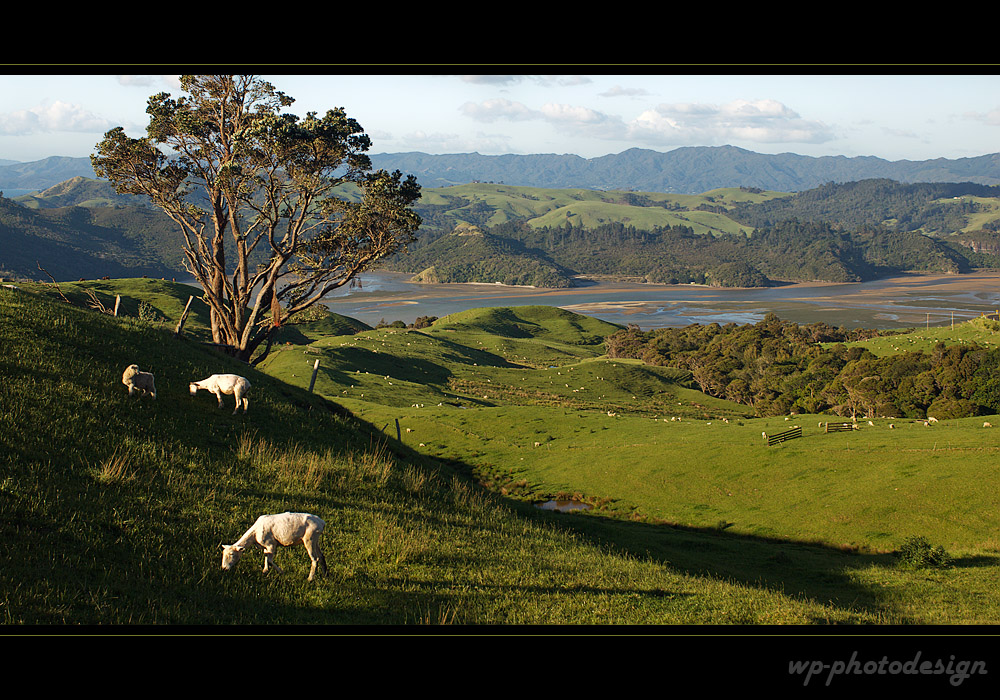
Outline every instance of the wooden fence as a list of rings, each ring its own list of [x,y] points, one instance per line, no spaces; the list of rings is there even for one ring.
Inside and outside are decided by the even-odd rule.
[[[787,430],[769,435],[765,432],[763,436],[768,446],[780,443],[790,439],[798,438],[802,437],[802,428],[797,426]]]

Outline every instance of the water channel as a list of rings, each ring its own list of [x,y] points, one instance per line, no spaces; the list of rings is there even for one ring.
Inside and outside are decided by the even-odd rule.
[[[756,323],[771,311],[786,320],[804,324],[818,321],[845,327],[894,328],[940,326],[1000,310],[1000,270],[960,275],[905,275],[864,283],[799,283],[760,289],[715,288],[695,285],[650,285],[607,282],[584,282],[582,286],[568,289],[547,289],[486,284],[422,284],[410,282],[410,274],[377,272],[361,275],[360,286],[339,288],[324,301],[331,310],[373,325],[400,320],[409,323],[422,316],[443,316],[470,308],[543,304],[555,306],[623,325],[630,323],[646,328],[685,326],[694,323]]]

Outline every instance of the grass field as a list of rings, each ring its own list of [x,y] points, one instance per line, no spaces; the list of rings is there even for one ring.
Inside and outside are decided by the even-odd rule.
[[[908,332],[849,343],[846,345],[857,345],[866,348],[876,355],[881,356],[920,351],[929,354],[938,343],[953,344],[963,344],[976,343],[990,349],[1000,346],[1000,321],[982,317],[964,321],[957,321],[952,325],[912,329]]]
[[[696,195],[683,195],[658,192],[644,193],[574,189],[550,189],[479,183],[428,189],[423,192],[422,203],[430,205],[453,205],[452,198],[459,197],[461,205],[452,214],[462,221],[462,209],[472,202],[482,202],[495,210],[485,225],[495,225],[518,219],[527,220],[532,227],[559,226],[568,222],[579,226],[593,227],[610,222],[625,221],[636,227],[689,226],[697,233],[715,235],[745,231],[752,233],[752,227],[741,226],[723,214],[696,210],[703,204],[727,209],[738,203],[748,201],[758,202],[789,195],[776,192],[753,193],[734,188],[722,188]],[[648,203],[644,206],[624,203],[623,198],[641,197]]]
[[[707,400],[682,373],[602,358],[596,325],[534,307],[444,318],[424,331],[373,329],[342,335],[294,333],[257,370],[241,365],[190,338],[170,334],[185,300],[165,283],[132,280],[109,284],[159,309],[166,320],[102,314],[29,292],[0,291],[0,537],[19,544],[0,571],[0,613],[5,624],[291,624],[386,625],[460,624],[651,625],[975,624],[1000,622],[994,489],[997,440],[981,419],[923,424],[881,421],[848,433],[824,434],[820,416],[797,416],[804,437],[767,448],[760,433],[785,429],[792,421],[748,418],[743,406]],[[234,541],[260,513],[307,509],[326,519],[329,576],[307,584],[308,560],[302,548],[279,551],[280,576],[262,576],[260,555],[250,555],[227,576],[219,570],[219,544]],[[213,396],[189,396],[187,382],[221,371],[238,371],[254,383],[248,415],[217,409]],[[948,550],[953,562],[946,568],[901,567],[892,553],[908,537],[921,535]],[[131,361],[156,374],[158,399],[129,397],[119,377]],[[536,509],[535,500],[577,494],[596,507],[589,512],[559,513]],[[306,391],[315,359],[321,360],[315,394]]]

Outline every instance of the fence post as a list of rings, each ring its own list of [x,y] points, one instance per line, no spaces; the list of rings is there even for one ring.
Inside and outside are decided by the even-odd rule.
[[[120,300],[121,299],[120,294],[116,296],[116,302],[114,312],[114,316],[117,317],[119,308]]]
[[[314,364],[312,375],[310,382],[308,391],[311,393],[313,390],[317,375],[320,361],[321,360],[317,359]]]
[[[399,422],[398,417],[396,420],[395,418],[395,423],[397,435],[397,441],[401,441],[401,434]]]
[[[185,322],[189,312],[189,308],[191,304],[193,299],[193,295],[188,297],[189,298],[182,314],[179,321],[174,333],[175,337],[179,337],[182,331],[182,328]]]

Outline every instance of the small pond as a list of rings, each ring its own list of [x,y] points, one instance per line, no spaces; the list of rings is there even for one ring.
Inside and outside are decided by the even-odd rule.
[[[542,510],[554,510],[562,512],[567,512],[577,510],[590,510],[594,507],[590,504],[576,500],[550,500],[535,505]]]

